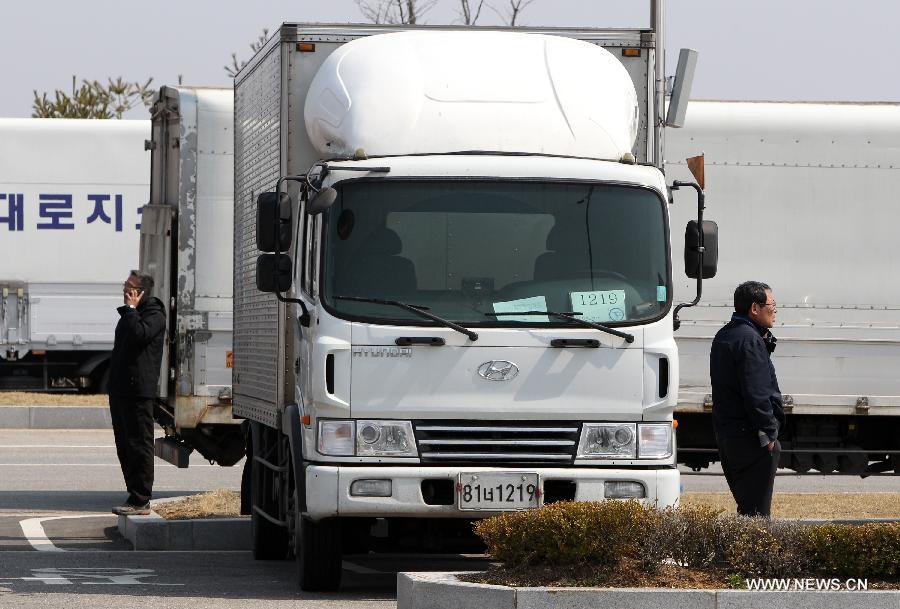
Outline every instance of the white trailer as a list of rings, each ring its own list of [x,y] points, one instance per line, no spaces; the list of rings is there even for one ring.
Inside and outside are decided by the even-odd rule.
[[[187,467],[189,453],[195,449],[208,459],[226,467],[238,462],[245,452],[240,422],[232,417],[231,396],[232,321],[233,149],[233,89],[164,86],[151,107],[152,137],[148,145],[152,152],[150,203],[144,208],[140,247],[140,267],[155,278],[155,295],[170,307],[167,340],[162,362],[156,418],[166,435],[156,441],[156,455],[180,467]]]
[[[151,128],[147,120],[0,119],[0,390],[105,390],[104,374],[113,343],[113,335],[118,316],[115,309],[122,304],[122,283],[138,264],[138,244],[141,207],[147,202],[149,187],[149,155],[143,148]]]
[[[663,5],[652,1],[652,27],[632,30],[505,30],[284,24],[235,78],[235,324],[234,413],[249,419],[253,545],[256,558],[296,556],[302,589],[334,589],[340,581],[342,552],[371,549],[387,539],[395,550],[407,547],[445,548],[468,531],[472,519],[560,500],[630,498],[661,506],[677,504],[679,494],[672,421],[679,365],[673,332],[672,264],[669,246],[668,187],[661,172],[664,124]],[[708,276],[714,272],[714,256],[699,254],[715,233],[695,220],[689,267]],[[688,93],[678,89],[669,116],[678,116]],[[677,85],[684,85],[689,69],[680,69]]]
[[[774,362],[785,401],[788,423],[782,434],[782,466],[801,472],[845,473],[900,472],[900,292],[896,277],[900,262],[896,233],[900,218],[897,195],[900,190],[900,104],[870,103],[791,103],[691,101],[685,128],[670,133],[666,147],[668,174],[676,178],[688,176],[683,159],[704,150],[709,211],[716,218],[723,236],[718,276],[704,283],[704,302],[685,312],[677,335],[681,362],[681,387],[677,412],[680,460],[699,469],[717,458],[710,419],[712,406],[708,358],[711,338],[733,312],[733,289],[744,280],[760,280],[772,285],[778,305]],[[672,213],[674,227],[692,215],[691,197],[676,195]],[[675,292],[682,298],[692,291],[693,283],[680,276]],[[682,236],[673,233],[673,248],[677,252]]]

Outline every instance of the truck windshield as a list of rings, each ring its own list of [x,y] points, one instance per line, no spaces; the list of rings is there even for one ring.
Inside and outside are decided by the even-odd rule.
[[[560,324],[559,318],[523,313],[538,311],[575,312],[582,319],[606,325],[629,325],[656,319],[667,311],[670,298],[667,235],[663,199],[652,189],[585,182],[550,183],[535,181],[422,181],[418,180],[358,180],[337,185],[339,197],[327,213],[323,278],[323,301],[332,312],[346,318],[385,323],[430,324],[420,316],[400,308],[334,296],[403,301],[428,308],[429,313],[470,326],[510,326]],[[508,314],[523,311],[522,317]]]

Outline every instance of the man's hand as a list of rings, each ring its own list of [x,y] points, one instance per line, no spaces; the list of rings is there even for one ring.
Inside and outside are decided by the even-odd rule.
[[[767,446],[767,448],[770,452],[773,451],[773,450],[775,446],[775,441],[771,441]]]
[[[140,301],[143,292],[139,290],[135,289],[126,289],[124,292],[124,300],[125,304],[129,306],[136,307]]]

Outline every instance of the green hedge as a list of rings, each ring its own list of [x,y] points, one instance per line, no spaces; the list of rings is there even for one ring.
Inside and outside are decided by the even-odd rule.
[[[805,548],[812,561],[824,571],[844,576],[855,577],[860,575],[893,578],[900,577],[900,521],[890,523],[870,523],[858,526],[834,524],[811,526],[805,536]]]
[[[604,502],[557,502],[536,510],[509,513],[479,521],[475,526],[476,533],[484,540],[491,555],[511,567],[550,565],[589,565],[613,571],[623,559],[639,562],[650,573],[667,561],[696,569],[720,569],[749,576],[768,577],[799,577],[813,574],[892,578],[900,576],[900,523],[875,523],[863,525],[805,525],[800,522],[728,515],[702,505],[660,510],[645,507],[634,501],[608,501]]]

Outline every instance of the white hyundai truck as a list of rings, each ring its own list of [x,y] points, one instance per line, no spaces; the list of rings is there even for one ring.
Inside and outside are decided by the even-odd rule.
[[[684,51],[668,116],[664,112],[662,3],[653,2],[651,27],[631,30],[504,30],[284,24],[235,78],[234,414],[252,421],[249,445],[254,553],[257,558],[297,557],[300,587],[307,590],[338,587],[342,553],[381,547],[446,549],[480,517],[559,501],[631,498],[658,506],[676,505],[680,493],[672,415],[677,399],[678,359],[674,336],[673,274],[686,270],[672,265],[668,212],[670,193],[662,172],[663,127],[683,117],[694,54]],[[689,226],[688,271],[698,277],[714,275],[716,233],[699,205]]]

